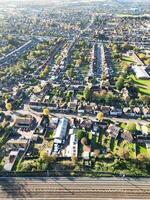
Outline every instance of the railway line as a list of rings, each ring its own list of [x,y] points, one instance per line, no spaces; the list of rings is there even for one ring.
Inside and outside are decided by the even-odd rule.
[[[150,179],[139,179],[117,178],[62,178],[56,177],[58,178],[0,178],[0,199],[59,199],[88,199],[110,199],[108,198],[115,199],[150,199]]]

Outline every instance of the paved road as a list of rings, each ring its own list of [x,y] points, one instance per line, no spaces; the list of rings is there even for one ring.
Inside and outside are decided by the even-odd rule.
[[[10,113],[13,119],[14,119],[18,112],[19,115],[19,113],[24,114],[30,114],[34,116],[32,117],[35,117],[38,122],[42,119],[41,118],[40,116],[42,113],[30,110],[29,109],[28,107],[27,109],[27,105],[25,109],[26,110],[17,110],[12,112],[8,111],[3,111],[6,115],[10,115]],[[121,118],[109,117],[105,117],[105,119],[109,119],[113,121],[114,122],[122,122],[127,123],[125,122],[131,121],[135,123],[140,123],[138,124],[146,125],[150,124],[147,120],[133,119]],[[50,113],[52,116],[60,118],[64,117],[71,118],[75,117],[82,118],[87,118],[93,120],[97,119],[96,118],[96,114],[95,116],[91,116],[87,114],[88,115],[78,116],[77,114],[73,114],[57,113]]]
[[[61,178],[56,178],[0,178],[0,199],[16,199],[14,200],[21,199],[51,199],[68,200],[77,199],[83,200],[109,199],[150,199],[150,179],[140,179],[118,178]]]
[[[109,119],[115,122],[125,122],[125,123],[129,121],[131,121],[137,123],[143,124],[147,125],[145,124],[150,124],[150,122],[146,121],[147,120],[132,119],[123,118],[109,117],[104,117],[105,119]],[[81,116],[81,117],[75,114],[76,115],[70,114],[58,113],[54,113],[52,114],[60,118],[63,117],[67,117],[69,118],[74,117],[83,118],[87,118],[93,120],[97,119],[96,118],[96,114],[95,116],[89,116],[88,114],[86,115]]]
[[[113,120],[111,121],[117,122],[121,122],[125,123],[129,121],[129,120],[133,122],[138,124],[138,123],[143,125],[147,125],[150,124],[150,122],[146,120],[136,119],[128,118],[130,119],[126,118],[121,118],[123,117],[119,118],[113,117],[109,116],[111,117],[103,117],[106,119]],[[59,118],[65,117],[70,118],[76,117],[81,118],[86,118],[90,119],[94,121],[96,119],[96,115],[94,116],[89,115],[87,114],[80,116],[76,114],[68,114],[62,113],[58,112],[60,113],[50,113],[51,115],[55,117],[55,116]],[[25,105],[24,110],[18,111],[17,112],[21,113],[28,112],[28,114],[32,114],[30,115],[34,114],[36,118],[37,117],[41,114],[42,114],[42,113],[30,110],[28,105]]]

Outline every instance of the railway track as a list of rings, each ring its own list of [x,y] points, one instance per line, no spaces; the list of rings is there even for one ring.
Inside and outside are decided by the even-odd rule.
[[[118,178],[114,180],[110,178],[106,180],[102,178],[97,179],[87,178],[83,179],[77,178],[71,180],[67,179],[57,178],[48,178],[38,179],[34,178],[30,179],[21,178],[17,179],[13,178],[0,178],[0,199],[45,199],[85,199],[110,199],[108,198],[115,199],[150,199],[150,180],[131,180],[125,179],[123,180]]]

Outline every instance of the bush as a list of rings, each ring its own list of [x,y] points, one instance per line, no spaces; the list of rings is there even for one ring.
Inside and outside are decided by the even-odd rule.
[[[128,123],[125,128],[127,130],[131,132],[135,132],[136,130],[136,124],[133,122],[128,122]]]
[[[87,138],[85,137],[84,136],[81,140],[81,144],[83,145],[87,145]]]
[[[80,129],[81,130],[77,130],[76,135],[79,141],[80,140],[84,137],[85,137],[85,133],[84,130]]]

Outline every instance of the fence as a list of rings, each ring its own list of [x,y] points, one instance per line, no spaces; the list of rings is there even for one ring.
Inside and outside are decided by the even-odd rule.
[[[82,171],[58,171],[49,170],[45,171],[41,171],[21,172],[14,172],[16,171],[8,172],[4,171],[0,172],[0,177],[122,177],[145,178],[150,178],[150,176],[132,176],[121,174],[114,173],[108,172],[100,172]]]
[[[28,172],[14,172],[16,171],[8,172],[4,171],[0,172],[0,177],[63,177],[67,176],[69,177],[73,176],[73,177],[90,176],[96,177],[99,176],[105,176],[103,177],[112,176],[119,176],[121,175],[107,172],[99,172],[83,171],[58,171],[48,170],[46,171],[36,171],[32,172],[34,171]]]

